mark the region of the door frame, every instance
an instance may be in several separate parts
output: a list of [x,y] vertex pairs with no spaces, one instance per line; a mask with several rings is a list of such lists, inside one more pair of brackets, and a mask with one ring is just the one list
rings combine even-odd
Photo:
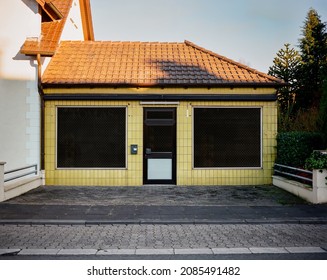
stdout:
[[[143,145],[144,149],[143,154],[143,184],[176,184],[176,159],[177,137],[177,124],[176,115],[177,107],[145,107],[143,110]],[[149,126],[171,126],[172,130],[173,148],[171,152],[160,152],[155,152],[147,153],[147,138],[149,134],[148,129]],[[171,157],[172,161],[172,179],[148,179],[148,159],[166,159]],[[148,112],[172,112],[172,119],[147,119]]]

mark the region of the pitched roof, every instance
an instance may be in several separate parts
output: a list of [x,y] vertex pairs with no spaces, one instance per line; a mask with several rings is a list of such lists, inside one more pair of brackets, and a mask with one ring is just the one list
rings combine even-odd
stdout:
[[44,73],[42,80],[43,86],[146,86],[261,86],[274,87],[282,85],[282,81],[200,47],[188,41],[181,43],[137,42],[114,42],[110,41],[100,42],[63,41],[60,45]]
[[39,54],[47,56],[50,56],[54,54],[57,48],[64,26],[72,4],[72,0],[36,0],[40,5],[46,14],[50,17],[51,21],[45,21],[41,23],[41,38],[27,38],[22,47],[20,52],[27,55],[35,55]]

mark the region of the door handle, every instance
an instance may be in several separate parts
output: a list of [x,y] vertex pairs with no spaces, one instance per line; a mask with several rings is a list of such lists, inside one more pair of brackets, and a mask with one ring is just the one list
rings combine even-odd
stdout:
[[152,153],[152,152],[151,148],[146,148],[146,154],[149,155]]

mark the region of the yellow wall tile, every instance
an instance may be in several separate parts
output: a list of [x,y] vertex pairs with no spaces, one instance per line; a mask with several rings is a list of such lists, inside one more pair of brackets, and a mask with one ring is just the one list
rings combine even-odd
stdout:
[[[45,136],[45,152],[46,184],[51,185],[55,184],[62,185],[95,185],[104,186],[108,185],[121,186],[138,186],[143,184],[143,107],[139,101],[64,101],[47,101],[45,111],[46,116],[45,121],[46,125]],[[202,102],[198,101],[186,102],[182,101],[177,106],[177,150],[176,161],[177,185],[235,185],[270,184],[271,180],[272,168],[276,154],[277,115],[276,102]],[[127,110],[127,125],[128,129],[127,136],[127,168],[116,170],[97,169],[91,170],[58,170],[55,165],[56,161],[56,106],[126,106]],[[193,120],[192,115],[194,106],[253,106],[262,107],[262,113],[263,131],[262,135],[263,169],[194,169],[192,165],[192,124]],[[137,144],[139,148],[138,155],[130,155],[130,144]],[[271,90],[262,90],[263,93],[271,94]],[[159,107],[154,105],[146,107]],[[250,92],[240,90],[240,92]],[[173,107],[168,105],[163,107]],[[231,91],[227,89],[223,91]]]

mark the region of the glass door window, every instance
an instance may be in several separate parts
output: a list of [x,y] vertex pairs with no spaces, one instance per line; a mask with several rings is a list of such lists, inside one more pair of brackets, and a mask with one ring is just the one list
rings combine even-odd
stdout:
[[150,184],[163,183],[172,184],[176,184],[176,118],[175,120],[176,112],[176,108],[145,108],[144,113],[144,184]]

